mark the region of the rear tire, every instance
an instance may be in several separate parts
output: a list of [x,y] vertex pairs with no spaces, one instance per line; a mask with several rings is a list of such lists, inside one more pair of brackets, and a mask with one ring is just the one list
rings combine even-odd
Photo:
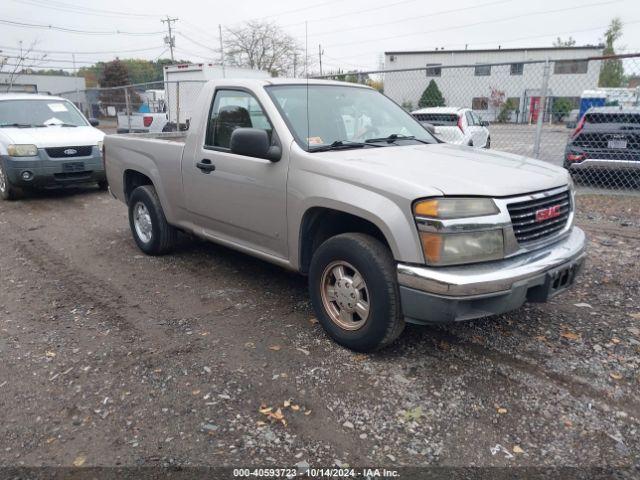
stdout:
[[15,187],[10,181],[3,168],[0,163],[0,197],[4,200],[14,200],[18,198],[22,192],[19,188]]
[[174,248],[177,237],[177,230],[167,222],[166,218],[154,187],[150,185],[145,185],[136,188],[132,193],[129,200],[129,223],[134,239],[140,250],[149,255],[162,255],[168,253]]
[[490,149],[491,142],[490,135],[487,139],[486,143],[485,144],[485,149]]
[[311,261],[309,276],[310,295],[316,315],[327,334],[338,343],[354,351],[369,352],[382,348],[393,342],[403,331],[405,323],[401,313],[396,273],[396,264],[388,248],[375,238],[361,233],[348,233],[334,236],[323,243],[315,252]]

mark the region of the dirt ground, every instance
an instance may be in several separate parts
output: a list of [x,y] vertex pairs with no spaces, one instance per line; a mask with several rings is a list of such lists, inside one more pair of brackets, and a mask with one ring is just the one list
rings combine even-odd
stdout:
[[304,278],[228,249],[184,237],[174,255],[158,258],[141,255],[130,236],[125,207],[105,193],[89,188],[33,195],[17,202],[0,202],[0,412],[0,466],[73,465],[223,465],[290,466],[296,465],[581,466],[630,467],[640,460],[640,304],[640,217],[637,197],[579,196],[578,224],[589,234],[590,258],[575,288],[544,305],[528,305],[512,313],[488,319],[442,327],[408,327],[395,345],[374,355],[355,354],[329,341],[313,317]]

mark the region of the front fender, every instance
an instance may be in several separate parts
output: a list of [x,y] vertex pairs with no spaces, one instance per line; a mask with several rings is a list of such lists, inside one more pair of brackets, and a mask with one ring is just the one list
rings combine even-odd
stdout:
[[411,208],[411,203],[406,199],[383,195],[379,192],[346,182],[319,176],[307,171],[298,171],[290,176],[291,185],[295,184],[296,188],[289,188],[288,197],[288,229],[290,260],[293,268],[300,269],[300,229],[305,213],[315,207],[327,208],[350,214],[364,219],[374,224],[383,233],[395,260],[407,263],[423,263],[424,259]]

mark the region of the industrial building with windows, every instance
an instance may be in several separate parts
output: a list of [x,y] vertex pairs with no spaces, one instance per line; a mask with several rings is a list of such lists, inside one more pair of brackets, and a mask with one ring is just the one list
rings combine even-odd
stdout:
[[[593,46],[467,50],[395,51],[385,52],[384,90],[386,95],[409,110],[420,108],[420,99],[427,85],[433,80],[442,94],[446,106],[471,108],[483,119],[495,121],[502,115],[501,121],[524,123],[536,122],[540,111],[540,100],[545,88],[544,79],[545,63],[549,59],[546,87],[547,102],[543,117],[545,121],[553,120],[554,103],[561,99],[572,108],[577,108],[583,91],[597,88],[601,62],[588,60],[602,56],[602,45]],[[510,107],[505,116],[504,106],[507,101]]]

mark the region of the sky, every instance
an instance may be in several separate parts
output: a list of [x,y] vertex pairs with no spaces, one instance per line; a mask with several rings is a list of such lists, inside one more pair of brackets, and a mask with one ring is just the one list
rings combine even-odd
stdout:
[[324,70],[374,70],[379,69],[384,51],[447,49],[505,48],[550,46],[557,37],[573,37],[579,45],[600,43],[611,17],[619,16],[625,25],[619,50],[624,53],[640,52],[640,1],[633,0],[461,0],[452,3],[418,0],[286,0],[272,3],[261,0],[238,0],[231,2],[140,0],[133,2],[122,0],[2,0],[0,8],[0,56],[8,57],[9,64],[21,43],[25,49],[33,45],[32,63],[40,68],[73,68],[73,56],[78,67],[119,57],[153,59],[170,57],[164,42],[166,23],[160,23],[163,17],[179,18],[175,23],[176,58],[194,61],[218,61],[218,26],[235,27],[250,19],[273,21],[297,39],[317,61],[319,44],[323,50]]

